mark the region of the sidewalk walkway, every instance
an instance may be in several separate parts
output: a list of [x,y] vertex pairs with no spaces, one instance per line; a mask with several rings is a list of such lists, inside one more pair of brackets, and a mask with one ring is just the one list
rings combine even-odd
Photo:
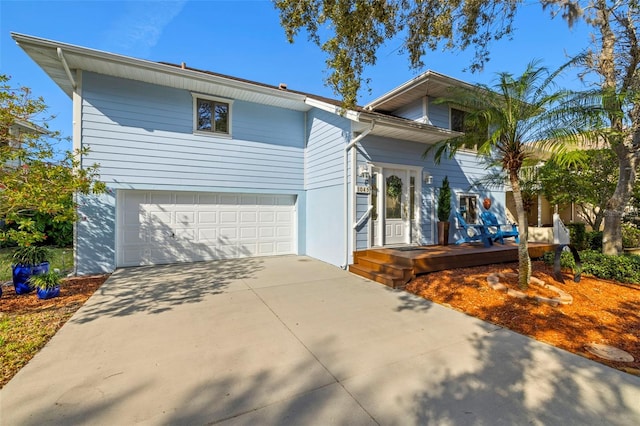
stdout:
[[394,291],[307,257],[288,256],[118,270],[21,372],[0,391],[0,425],[84,424],[127,425],[132,424],[335,425],[362,425],[580,424],[640,425],[640,379],[399,291]]

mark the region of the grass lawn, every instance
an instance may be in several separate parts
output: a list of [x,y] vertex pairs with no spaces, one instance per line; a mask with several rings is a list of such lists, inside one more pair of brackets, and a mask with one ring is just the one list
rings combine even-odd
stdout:
[[[59,248],[51,248],[51,254],[49,260],[51,269],[59,269],[63,275],[66,275],[73,270],[73,248],[69,247],[65,248]],[[12,272],[11,267],[14,248],[2,248],[0,251],[0,283],[12,280]]]

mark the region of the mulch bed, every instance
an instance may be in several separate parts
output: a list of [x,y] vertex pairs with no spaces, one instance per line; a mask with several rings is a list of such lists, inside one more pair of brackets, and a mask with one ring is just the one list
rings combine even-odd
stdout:
[[[492,273],[517,273],[517,263],[484,266],[431,273],[419,276],[407,285],[406,290],[422,297],[453,308],[473,316],[632,374],[640,375],[640,287],[584,276],[578,284],[573,281],[573,275],[567,272],[563,273],[565,284],[555,281],[552,268],[540,261],[535,261],[532,275],[569,293],[574,299],[572,304],[554,307],[531,298],[519,299],[490,288],[485,278]],[[605,344],[616,347],[630,353],[634,358],[633,362],[625,363],[606,360],[591,354],[585,347],[591,343]],[[500,282],[517,291],[517,278],[501,278]],[[527,294],[532,296],[540,290],[531,285]]]
[[76,310],[105,282],[109,275],[98,275],[94,276],[73,277],[64,279],[61,287],[60,296],[55,298],[44,300],[39,299],[34,292],[17,296],[11,283],[6,283],[3,287],[3,292],[0,298],[0,312],[4,314],[21,314],[46,310],[62,309],[67,311],[71,309]]

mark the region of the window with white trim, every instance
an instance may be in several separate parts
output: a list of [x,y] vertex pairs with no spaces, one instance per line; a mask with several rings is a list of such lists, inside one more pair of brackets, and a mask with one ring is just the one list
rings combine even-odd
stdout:
[[472,224],[478,223],[478,195],[474,194],[459,194],[459,210],[464,219],[467,223]]
[[459,109],[451,108],[450,111],[450,124],[451,130],[459,132],[464,132],[465,128],[464,124],[465,112]]
[[194,131],[199,132],[227,136],[231,136],[231,111],[232,101],[210,97],[198,96],[194,95]]

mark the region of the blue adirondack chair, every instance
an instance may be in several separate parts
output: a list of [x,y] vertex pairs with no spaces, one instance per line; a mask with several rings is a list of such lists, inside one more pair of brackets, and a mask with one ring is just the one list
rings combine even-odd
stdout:
[[459,227],[462,228],[463,237],[455,242],[456,245],[478,241],[482,241],[485,247],[489,247],[493,244],[493,240],[487,231],[487,227],[482,224],[468,224],[462,215],[457,211],[454,212],[457,219]]
[[486,227],[487,232],[490,236],[492,241],[500,241],[501,244],[504,244],[504,238],[514,237],[516,243],[519,243],[519,233],[516,224],[500,224],[495,215],[489,211],[483,211],[480,216],[483,223]]

